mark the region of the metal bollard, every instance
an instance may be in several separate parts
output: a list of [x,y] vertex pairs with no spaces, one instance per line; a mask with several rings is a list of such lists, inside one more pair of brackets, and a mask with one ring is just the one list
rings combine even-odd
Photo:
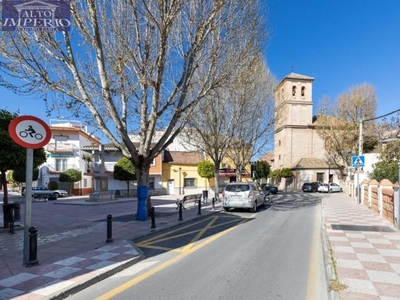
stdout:
[[198,215],[201,215],[201,205],[202,207],[201,202],[201,198],[198,202]]
[[216,209],[215,208],[215,199],[213,196],[212,201],[212,210]]
[[38,228],[33,226],[29,228],[29,261],[28,261],[26,266],[33,266],[38,264],[37,255],[37,242]]
[[150,210],[151,217],[151,221],[152,223],[151,228],[156,228],[155,219],[155,208],[152,206]]
[[106,243],[108,243],[113,242],[112,233],[112,216],[110,213],[107,217],[107,236]]
[[182,221],[183,220],[182,217],[182,207],[183,205],[181,201],[179,204],[179,219],[177,220]]

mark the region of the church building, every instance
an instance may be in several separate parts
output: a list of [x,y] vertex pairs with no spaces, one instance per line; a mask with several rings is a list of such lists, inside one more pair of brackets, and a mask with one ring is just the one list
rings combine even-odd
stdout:
[[281,181],[280,189],[301,189],[303,182],[333,182],[340,183],[339,173],[336,165],[331,165],[326,152],[324,141],[318,134],[316,128],[316,120],[313,116],[312,86],[314,78],[292,72],[281,80],[275,90],[275,116],[274,139],[274,155],[272,169],[276,169],[289,168],[293,170],[293,177]]

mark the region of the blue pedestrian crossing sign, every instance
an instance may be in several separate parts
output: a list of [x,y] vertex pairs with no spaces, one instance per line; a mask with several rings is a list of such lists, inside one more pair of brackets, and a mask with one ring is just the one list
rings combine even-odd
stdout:
[[365,165],[365,157],[363,156],[352,156],[351,159],[352,163],[352,167],[356,168],[360,167],[364,167]]

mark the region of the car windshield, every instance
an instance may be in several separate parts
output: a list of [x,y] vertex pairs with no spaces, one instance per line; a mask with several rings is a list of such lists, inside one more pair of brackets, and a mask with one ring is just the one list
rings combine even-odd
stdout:
[[250,188],[249,185],[237,184],[230,184],[232,185],[227,185],[225,190],[229,192],[240,192],[249,191]]

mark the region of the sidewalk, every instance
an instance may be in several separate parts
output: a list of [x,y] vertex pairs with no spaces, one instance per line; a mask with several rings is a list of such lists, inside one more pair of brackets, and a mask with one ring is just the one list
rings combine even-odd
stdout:
[[356,202],[353,198],[349,198],[345,193],[328,195],[322,202],[323,214],[323,222],[325,227],[327,240],[327,250],[331,247],[335,268],[332,263],[327,263],[326,270],[330,271],[331,287],[339,291],[330,293],[331,299],[358,299],[362,300],[379,299],[400,299],[400,234],[393,224],[373,211]]
[[[80,199],[61,198],[56,201],[33,201],[32,206],[32,226],[38,227],[38,243],[37,255],[38,265],[27,267],[23,266],[24,229],[16,225],[15,234],[8,233],[8,229],[0,229],[0,300],[11,299],[63,299],[69,294],[76,292],[117,272],[143,259],[141,251],[130,240],[169,228],[219,211],[221,204],[217,203],[214,211],[210,203],[202,206],[201,216],[198,215],[198,207],[190,204],[186,205],[186,210],[182,210],[182,220],[179,220],[179,212],[176,208],[176,195],[152,197],[152,204],[155,208],[155,222],[156,228],[151,228],[152,223],[150,218],[146,221],[136,221],[134,214],[137,208],[137,199],[123,199],[106,202],[90,203]],[[112,217],[112,242],[107,243],[107,217],[110,213]],[[24,221],[24,204],[21,203],[21,221]],[[0,222],[3,223],[1,214]]]

